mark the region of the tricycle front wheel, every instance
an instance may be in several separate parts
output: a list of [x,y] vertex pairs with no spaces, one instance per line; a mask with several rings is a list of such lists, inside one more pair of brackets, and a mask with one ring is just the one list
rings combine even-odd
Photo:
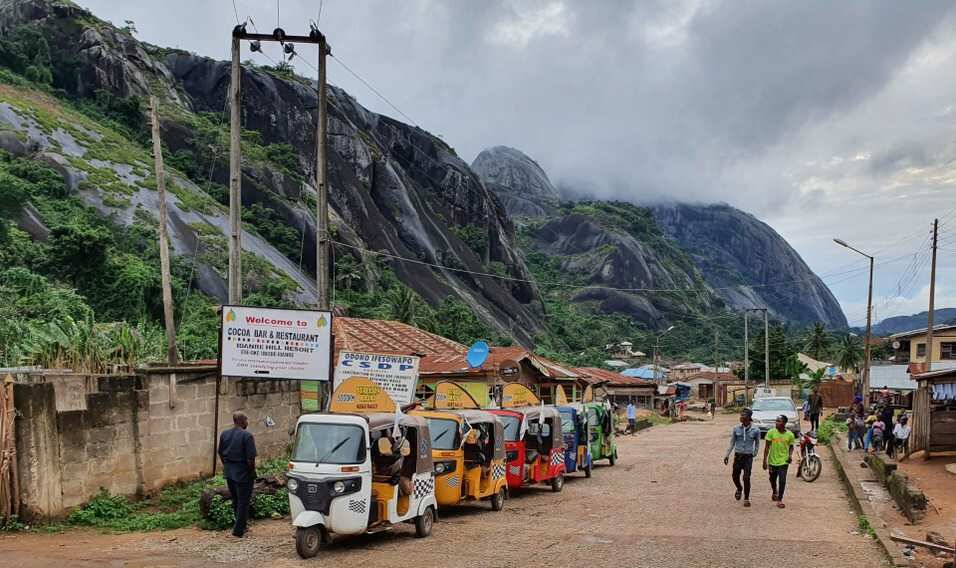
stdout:
[[316,556],[320,549],[322,541],[322,536],[318,527],[314,526],[312,527],[299,527],[296,531],[296,551],[301,558],[306,559]]

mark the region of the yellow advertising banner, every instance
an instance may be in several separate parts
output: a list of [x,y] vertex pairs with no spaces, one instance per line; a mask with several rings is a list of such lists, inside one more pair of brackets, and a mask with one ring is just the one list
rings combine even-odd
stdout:
[[338,388],[332,394],[329,410],[334,413],[362,413],[383,412],[391,413],[396,411],[396,404],[381,387],[365,377],[352,377],[341,382]]
[[594,394],[592,386],[588,385],[584,391],[582,398],[582,402],[594,402]]
[[470,393],[460,384],[448,381],[437,383],[434,398],[434,409],[479,409],[481,406]]
[[537,406],[540,402],[538,397],[526,386],[518,383],[505,384],[502,390],[502,408],[533,406]]
[[567,405],[568,401],[567,397],[563,388],[560,384],[555,387],[555,405]]

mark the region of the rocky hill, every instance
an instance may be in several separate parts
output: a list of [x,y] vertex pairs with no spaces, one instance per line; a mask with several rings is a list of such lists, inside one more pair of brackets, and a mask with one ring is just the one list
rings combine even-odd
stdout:
[[697,293],[651,293],[589,288],[574,297],[579,301],[599,300],[602,310],[623,312],[649,323],[660,323],[669,314],[700,311],[705,313],[725,306],[736,309],[767,306],[775,319],[801,324],[819,321],[830,327],[846,327],[846,319],[831,292],[781,236],[755,217],[726,205],[658,205],[648,208],[621,203],[581,202],[570,208],[536,206],[544,199],[555,200],[558,195],[537,163],[517,150],[498,147],[483,151],[473,166],[503,202],[511,205],[515,217],[525,217],[530,237],[526,242],[535,250],[560,257],[563,269],[583,276],[586,283],[626,289],[699,289]]
[[[720,337],[738,333],[738,318],[725,309],[767,304],[780,319],[846,324],[830,294],[791,248],[765,224],[731,208],[684,206],[648,208],[620,202],[564,201],[540,166],[518,150],[499,146],[485,151],[469,166],[442,140],[416,127],[368,111],[342,89],[330,87],[329,170],[334,249],[333,278],[335,305],[359,316],[400,319],[464,341],[475,338],[510,339],[575,364],[600,364],[605,344],[625,338],[652,342],[653,332],[679,319],[725,326]],[[132,29],[114,27],[66,0],[0,0],[0,293],[14,299],[0,307],[0,362],[26,360],[5,347],[6,338],[54,337],[35,329],[48,323],[81,333],[80,320],[140,322],[140,337],[157,333],[160,313],[155,235],[157,202],[145,102],[149,94],[158,96],[169,190],[174,287],[184,356],[214,356],[216,320],[210,305],[225,300],[228,217],[228,63],[139,42]],[[287,66],[243,65],[241,72],[243,247],[244,290],[248,301],[260,306],[312,305],[315,300],[315,87]],[[689,325],[674,333],[683,344],[710,353],[704,325]],[[794,279],[805,284],[785,288],[745,288],[739,284]],[[31,339],[17,349],[44,352],[41,344]],[[160,346],[162,333],[144,345]]]
[[511,217],[539,217],[555,213],[560,193],[552,184],[546,173],[536,162],[519,150],[504,146],[496,146],[483,150],[473,161],[471,167],[481,178],[487,187],[496,194]]
[[768,225],[749,214],[727,205],[705,205],[677,204],[653,207],[654,217],[662,228],[691,258],[709,285],[731,306],[738,309],[750,307],[768,307],[776,318],[799,324],[807,324],[819,321],[831,328],[846,328],[847,321],[837,301],[828,288],[787,242]]
[[[225,299],[223,254],[227,229],[228,141],[224,124],[230,64],[189,53],[142,44],[128,30],[118,29],[65,0],[0,1],[0,34],[15,40],[8,51],[25,48],[24,60],[39,57],[52,63],[30,82],[7,81],[0,95],[0,119],[5,149],[16,155],[55,165],[69,182],[69,193],[125,226],[157,209],[148,139],[131,139],[104,120],[90,120],[90,113],[76,112],[103,100],[138,106],[132,134],[143,133],[142,101],[151,93],[162,98],[161,126],[170,166],[172,244],[176,255],[193,255],[198,261],[195,272],[199,290],[221,300]],[[384,267],[434,307],[451,295],[467,305],[498,333],[528,344],[542,328],[540,305],[534,286],[518,281],[508,282],[462,272],[487,272],[489,266],[512,278],[528,280],[528,272],[513,243],[514,229],[501,203],[448,145],[425,131],[368,111],[341,89],[330,88],[330,197],[337,258],[353,257],[362,270],[356,279],[374,287]],[[287,70],[244,65],[242,71],[244,254],[248,255],[245,289],[253,293],[274,276],[290,286],[283,296],[304,306],[314,302],[314,176],[316,94],[312,86]],[[454,271],[375,257],[359,250],[377,251],[462,270]],[[25,226],[39,239],[46,231],[43,218]],[[7,66],[28,75],[35,66],[13,60]]]
[[[883,336],[919,329],[926,329],[928,320],[928,311],[923,311],[916,314],[905,316],[897,316],[886,318],[877,323],[874,323],[872,331],[874,335]],[[952,324],[956,324],[956,308],[943,308],[934,310],[934,327],[938,325]],[[863,328],[858,328],[858,331],[862,332]]]

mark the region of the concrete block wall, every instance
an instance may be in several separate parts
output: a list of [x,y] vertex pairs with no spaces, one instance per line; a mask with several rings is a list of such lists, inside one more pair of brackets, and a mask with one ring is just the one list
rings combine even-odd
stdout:
[[[208,369],[203,372],[187,369],[177,374],[176,405],[170,409],[169,374],[144,371],[137,375],[96,377],[97,389],[85,395],[85,410],[58,410],[56,389],[62,386],[61,382],[34,382],[15,385],[15,403],[21,414],[16,423],[22,503],[29,519],[59,517],[93,497],[102,487],[115,494],[135,496],[152,493],[169,484],[211,475],[213,464],[215,429],[216,375]],[[298,381],[226,379],[220,388],[219,431],[231,427],[233,411],[241,410],[249,416],[249,430],[255,435],[260,460],[285,455],[290,441],[289,430],[300,414]]]

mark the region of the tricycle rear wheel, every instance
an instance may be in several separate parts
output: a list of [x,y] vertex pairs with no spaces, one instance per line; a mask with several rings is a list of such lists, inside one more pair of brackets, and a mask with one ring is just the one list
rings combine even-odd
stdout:
[[505,491],[502,487],[491,499],[491,507],[493,511],[500,511],[504,508],[505,495]]
[[592,463],[588,462],[584,469],[585,477],[587,478],[591,478],[592,476]]
[[313,526],[311,527],[299,527],[296,531],[296,551],[301,558],[306,559],[316,556],[321,547],[322,541],[322,536],[318,527]]
[[429,505],[421,515],[415,518],[416,535],[418,538],[422,538],[430,536],[434,520],[434,510]]
[[609,458],[609,462],[610,466],[614,466],[616,462],[617,456],[617,451],[615,450],[610,454]]
[[561,492],[563,488],[564,482],[564,477],[562,473],[551,480],[551,488],[553,492]]

